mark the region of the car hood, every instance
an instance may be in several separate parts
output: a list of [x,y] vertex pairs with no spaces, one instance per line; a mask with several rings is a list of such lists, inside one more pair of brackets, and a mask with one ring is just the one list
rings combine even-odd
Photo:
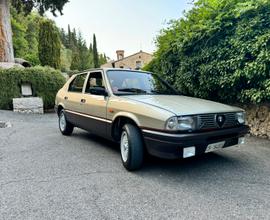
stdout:
[[125,96],[125,98],[138,102],[142,103],[163,109],[171,112],[179,116],[182,115],[207,114],[205,113],[222,113],[229,112],[244,111],[239,108],[211,101],[195,98],[185,96],[171,95],[135,95],[133,96]]

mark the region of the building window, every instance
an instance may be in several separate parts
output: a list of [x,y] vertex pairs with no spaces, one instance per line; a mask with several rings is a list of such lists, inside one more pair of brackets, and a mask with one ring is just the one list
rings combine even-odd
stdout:
[[142,67],[142,61],[136,61],[136,70],[140,70]]
[[120,68],[124,69],[124,66],[120,66]]

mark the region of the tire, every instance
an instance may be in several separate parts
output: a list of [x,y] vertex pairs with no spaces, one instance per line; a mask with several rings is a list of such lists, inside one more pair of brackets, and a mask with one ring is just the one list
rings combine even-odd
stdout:
[[131,124],[125,124],[122,129],[120,144],[121,157],[123,165],[128,171],[132,171],[140,169],[142,167],[144,158],[144,146],[141,134],[139,128]]
[[59,121],[58,119],[59,124],[59,128],[62,134],[66,136],[70,136],[72,134],[74,127],[71,123],[66,120],[65,111],[63,110],[61,110],[59,116]]

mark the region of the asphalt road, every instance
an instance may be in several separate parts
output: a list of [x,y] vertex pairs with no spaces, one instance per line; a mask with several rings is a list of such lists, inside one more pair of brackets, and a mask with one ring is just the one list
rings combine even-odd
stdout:
[[58,132],[57,117],[53,114],[39,116],[15,114],[11,112],[0,111],[0,121],[11,121],[13,128],[0,128],[0,219],[126,219],[248,219],[270,219],[270,141],[253,138],[248,138],[246,144],[240,147],[234,147],[197,158],[177,161],[169,161],[157,159],[150,159],[142,170],[134,173],[127,172],[122,166],[118,146],[76,128],[72,137],[64,137]]

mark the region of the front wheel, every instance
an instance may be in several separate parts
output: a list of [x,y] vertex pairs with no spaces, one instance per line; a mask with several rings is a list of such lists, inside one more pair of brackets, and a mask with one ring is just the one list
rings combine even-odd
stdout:
[[125,168],[130,171],[137,170],[142,167],[143,163],[144,155],[144,146],[140,131],[137,127],[131,124],[126,124],[125,126],[124,124],[122,131],[120,144],[121,156],[122,162]]
[[66,118],[64,110],[61,110],[60,114],[59,115],[59,128],[62,134],[68,136],[72,134],[74,127],[71,123],[66,120]]

